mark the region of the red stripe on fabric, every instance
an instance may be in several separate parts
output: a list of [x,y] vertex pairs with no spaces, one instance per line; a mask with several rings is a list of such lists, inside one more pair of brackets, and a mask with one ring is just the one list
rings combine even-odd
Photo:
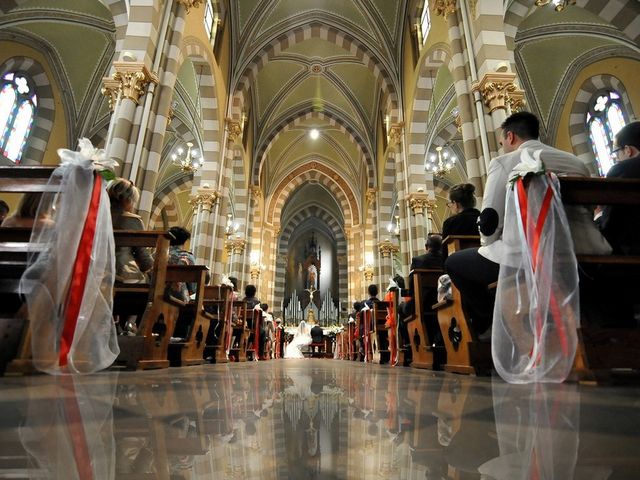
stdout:
[[259,357],[259,340],[260,342],[259,333],[259,328],[261,313],[260,313],[257,318],[258,319],[254,318],[255,322],[254,344],[254,360],[258,359]]
[[91,459],[86,436],[82,417],[76,395],[75,386],[72,379],[63,376],[62,381],[71,391],[71,395],[65,395],[63,399],[63,406],[73,450],[73,455],[79,479],[90,480],[94,479]]
[[533,257],[532,260],[533,269],[536,270],[538,266],[538,259],[539,247],[543,228],[548,215],[553,195],[553,191],[550,185],[548,186],[543,201],[538,218],[534,234],[532,252]]
[[528,214],[528,199],[526,190],[524,186],[524,182],[522,178],[519,178],[516,183],[516,186],[518,190],[518,202],[519,202],[521,218],[525,236],[525,238],[528,238],[528,230],[527,226]]
[[94,183],[89,206],[74,263],[65,313],[65,320],[60,343],[59,362],[60,366],[65,366],[68,361],[67,357],[71,347],[83,298],[91,260],[91,255],[96,229],[98,209],[100,203],[102,187],[102,178],[94,173]]

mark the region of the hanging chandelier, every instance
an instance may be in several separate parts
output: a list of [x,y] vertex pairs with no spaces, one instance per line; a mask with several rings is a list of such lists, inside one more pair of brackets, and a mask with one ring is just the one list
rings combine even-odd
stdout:
[[536,0],[535,5],[539,7],[543,7],[552,4],[557,12],[563,11],[567,6],[574,5],[576,4],[576,0]]
[[198,150],[193,148],[193,142],[186,142],[186,152],[184,147],[180,146],[176,150],[171,156],[173,164],[179,167],[184,173],[195,173],[204,163],[204,158],[198,154]]
[[436,153],[431,153],[428,157],[425,166],[426,171],[438,177],[442,177],[452,170],[457,160],[456,156],[452,155],[447,149],[441,146],[436,146]]

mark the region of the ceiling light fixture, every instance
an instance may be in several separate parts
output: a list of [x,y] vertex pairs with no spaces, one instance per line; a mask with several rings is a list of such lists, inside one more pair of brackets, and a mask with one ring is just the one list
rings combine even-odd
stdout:
[[449,151],[441,146],[435,147],[436,154],[431,153],[428,157],[425,166],[426,171],[427,171],[438,177],[442,177],[452,170],[457,160],[456,156],[452,155]]
[[318,130],[316,129],[312,129],[309,133],[310,138],[314,140],[318,139],[320,134]]
[[193,149],[193,142],[186,142],[186,153],[184,147],[179,146],[171,156],[173,164],[179,167],[184,172],[188,174],[195,173],[204,163],[204,158],[200,156],[197,149]]
[[559,12],[564,10],[567,6],[571,5],[575,5],[576,0],[536,0],[535,5],[541,7],[551,4],[554,6],[555,10]]

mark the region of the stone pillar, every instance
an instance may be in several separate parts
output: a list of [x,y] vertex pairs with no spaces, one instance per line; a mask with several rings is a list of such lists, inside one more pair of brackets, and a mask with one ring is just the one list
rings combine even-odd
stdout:
[[238,277],[239,273],[242,269],[242,258],[246,243],[245,239],[231,237],[226,241],[225,246],[228,257],[228,267],[229,275],[232,276]]
[[380,286],[382,291],[389,278],[393,277],[394,272],[393,265],[394,261],[393,258],[399,251],[399,247],[388,239],[383,240],[385,241],[380,242],[378,246],[381,260],[381,279]]
[[416,252],[421,251],[424,246],[430,227],[427,223],[427,210],[430,204],[435,204],[435,200],[431,198],[425,192],[416,192],[408,195],[406,199],[411,210],[414,216],[415,230],[415,236],[414,251]]
[[191,247],[196,258],[198,264],[206,264],[207,260],[206,255],[207,246],[211,244],[213,240],[202,227],[208,223],[212,212],[221,195],[219,191],[216,191],[210,188],[201,187],[197,191],[195,195],[191,195],[190,202],[194,211],[193,219],[192,240]]
[[402,140],[404,127],[404,123],[392,124],[389,130],[389,147],[393,152],[395,158],[396,174],[396,187],[398,195],[398,210],[400,222],[400,242],[401,262],[403,269],[408,271],[412,254],[412,240],[413,236],[408,205],[405,198],[408,193],[408,182],[403,155]]

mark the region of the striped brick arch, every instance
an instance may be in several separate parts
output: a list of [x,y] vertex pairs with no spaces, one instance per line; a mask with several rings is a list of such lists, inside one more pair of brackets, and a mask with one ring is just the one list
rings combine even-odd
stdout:
[[[617,78],[611,75],[606,74],[602,74],[591,77],[584,81],[574,99],[573,100],[569,121],[569,132],[573,149],[575,155],[579,157],[595,172],[597,172],[594,154],[592,149],[586,124],[586,115],[589,110],[589,105],[593,98],[599,93],[603,91],[615,91],[620,94],[623,106],[629,119],[635,118],[631,103],[624,84]],[[570,101],[573,99],[566,99]]]
[[[278,258],[281,259],[288,255],[288,248],[291,238],[295,231],[309,222],[321,222],[331,233],[336,246],[336,254],[338,259],[347,258],[347,244],[342,223],[340,219],[336,218],[334,214],[320,206],[310,206],[300,210],[288,220],[287,224],[283,228],[278,241]],[[280,305],[284,299],[286,274],[286,263],[283,261],[277,261],[276,265],[275,290],[275,305]],[[348,267],[347,262],[338,260],[338,284],[339,300],[346,299],[348,295]]]
[[[621,7],[621,0],[577,0],[576,5],[568,8],[581,8],[597,15],[621,31],[637,45],[640,43],[640,23],[637,18],[640,14],[640,3],[628,1],[626,6]],[[529,14],[536,0],[514,0],[509,6],[504,18],[504,30],[508,49],[512,65],[514,65],[514,60],[513,55],[515,44],[515,38],[520,24]]]
[[128,17],[126,0],[100,0],[111,12],[116,30],[115,37],[116,42],[115,47],[115,52],[116,56],[120,53],[126,33],[128,21]]
[[327,121],[332,127],[338,127],[342,133],[348,136],[351,142],[358,146],[367,170],[368,186],[371,187],[375,186],[375,169],[370,149],[357,131],[347,123],[346,123],[342,117],[329,111],[319,112],[313,111],[313,107],[310,106],[288,116],[270,128],[266,133],[256,156],[257,160],[253,166],[252,180],[255,185],[259,183],[261,168],[269,151],[281,134],[297,127],[307,120]]
[[373,72],[374,77],[378,78],[386,99],[385,106],[390,115],[393,122],[398,121],[398,98],[396,86],[384,65],[377,59],[375,54],[367,46],[352,35],[341,30],[331,25],[326,25],[317,21],[314,21],[294,27],[282,33],[261,48],[245,68],[236,85],[232,106],[232,114],[235,119],[239,119],[250,87],[253,83],[262,67],[281,52],[300,42],[313,38],[318,38],[332,42],[339,47],[354,55],[368,68]]
[[[183,175],[178,177],[161,187],[154,197],[153,205],[150,217],[149,228],[154,229],[167,228],[172,226],[181,225],[181,217],[176,207],[178,203],[177,198],[177,194],[185,190],[190,189],[191,183],[191,177],[187,175]],[[168,223],[164,224],[165,219]]]
[[0,76],[10,72],[18,72],[26,74],[31,80],[34,86],[37,97],[37,104],[33,124],[22,157],[22,164],[41,164],[55,118],[54,99],[51,83],[41,64],[32,58],[21,56],[16,56],[5,61],[0,67]]
[[295,190],[309,182],[316,182],[323,186],[332,193],[337,202],[342,208],[346,226],[360,225],[360,215],[357,201],[352,189],[339,174],[330,168],[318,162],[310,162],[299,167],[289,174],[282,180],[269,200],[267,212],[267,221],[272,224],[276,223],[280,218],[283,206]]

